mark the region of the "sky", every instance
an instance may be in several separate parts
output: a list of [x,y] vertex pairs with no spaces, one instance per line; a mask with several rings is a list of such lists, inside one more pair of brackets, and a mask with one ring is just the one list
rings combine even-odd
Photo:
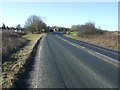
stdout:
[[102,28],[100,29],[112,31],[118,30],[118,2],[0,2],[0,23],[1,27],[3,22],[4,22],[6,26],[13,27],[11,26],[15,27],[18,23],[19,25],[20,23],[23,28],[27,19],[30,15],[36,15],[41,17],[45,23],[49,26],[60,26],[69,28],[73,25],[80,25],[84,24],[88,22],[94,22],[97,28]]

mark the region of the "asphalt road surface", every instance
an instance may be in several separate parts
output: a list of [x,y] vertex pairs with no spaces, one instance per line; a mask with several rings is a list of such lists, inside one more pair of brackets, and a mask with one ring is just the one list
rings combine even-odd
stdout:
[[118,52],[114,50],[109,49],[97,46],[82,42],[72,39],[65,37],[61,35],[51,34],[48,34],[44,35],[38,48],[37,53],[35,60],[34,70],[31,73],[30,78],[30,87],[35,88],[118,88],[119,84],[118,82],[119,80],[118,76],[119,74],[118,56]]

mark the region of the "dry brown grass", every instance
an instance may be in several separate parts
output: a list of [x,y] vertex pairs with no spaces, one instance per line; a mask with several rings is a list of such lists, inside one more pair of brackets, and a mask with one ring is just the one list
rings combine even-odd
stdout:
[[120,48],[119,45],[118,45],[120,41],[120,35],[116,34],[116,35],[108,33],[105,34],[99,35],[94,35],[86,37],[88,38],[83,38],[79,37],[76,35],[66,35],[66,36],[79,40],[87,42],[101,46],[108,47],[109,48],[118,50],[118,46],[120,50]]
[[24,44],[25,44],[26,41],[27,40],[21,37],[21,33],[17,33],[10,31],[2,31],[2,57],[4,62],[6,58],[7,60],[6,56],[7,57],[13,52],[18,49]]

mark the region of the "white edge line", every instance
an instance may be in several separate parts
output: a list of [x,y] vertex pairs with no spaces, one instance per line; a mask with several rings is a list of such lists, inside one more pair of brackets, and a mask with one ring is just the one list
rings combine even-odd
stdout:
[[[86,48],[88,51],[88,53],[89,53],[107,62],[116,66],[117,67],[119,67],[119,64],[120,62],[114,59],[100,53],[90,50]],[[58,36],[57,37],[66,42],[78,48],[85,48],[85,47],[79,45],[71,42],[62,38]],[[96,56],[96,54],[97,54],[97,55]],[[99,55],[99,56],[98,57],[98,55]],[[106,58],[106,59],[105,60],[105,58]]]

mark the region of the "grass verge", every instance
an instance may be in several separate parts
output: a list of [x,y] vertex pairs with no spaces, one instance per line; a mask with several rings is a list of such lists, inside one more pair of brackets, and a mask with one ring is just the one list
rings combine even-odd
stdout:
[[86,42],[100,46],[106,47],[109,48],[116,50],[120,50],[120,48],[118,44],[119,44],[120,40],[120,35],[106,34],[102,34],[104,35],[93,35],[86,38],[82,38],[77,36],[78,35],[65,35],[65,36],[76,39],[77,40],[83,41]]
[[22,36],[22,37],[27,39],[31,41],[27,44],[27,45],[23,47],[18,51],[17,52],[12,54],[10,59],[12,59],[8,61],[4,63],[3,62],[2,68],[2,72],[1,76],[3,77],[0,77],[0,86],[3,88],[11,88],[13,85],[14,80],[16,79],[16,75],[19,73],[21,72],[19,72],[22,67],[23,69],[23,66],[25,63],[27,59],[32,51],[34,46],[35,46],[36,43],[42,35],[43,34],[29,34]]

